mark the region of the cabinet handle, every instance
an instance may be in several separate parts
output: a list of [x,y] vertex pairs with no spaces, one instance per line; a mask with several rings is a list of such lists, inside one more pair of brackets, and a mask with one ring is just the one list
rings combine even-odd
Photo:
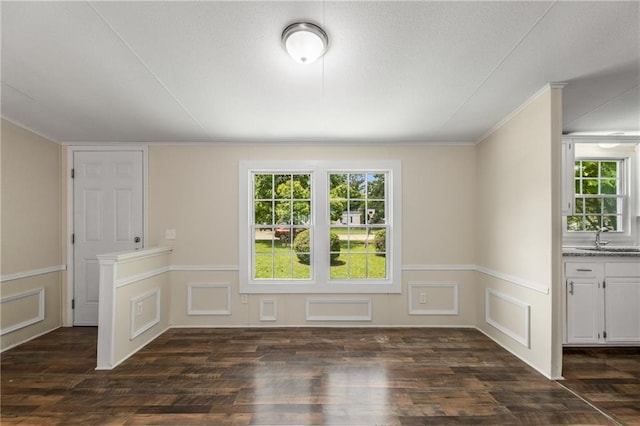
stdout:
[[569,292],[572,296],[574,293],[574,282],[572,281],[569,282],[570,290],[569,288]]
[[580,272],[592,272],[592,269],[582,268],[577,268],[577,271]]

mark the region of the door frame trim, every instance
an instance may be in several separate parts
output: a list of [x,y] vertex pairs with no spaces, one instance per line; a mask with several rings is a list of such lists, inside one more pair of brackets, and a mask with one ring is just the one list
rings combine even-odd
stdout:
[[66,146],[67,151],[65,172],[66,184],[66,284],[65,288],[66,293],[63,299],[63,313],[62,324],[65,328],[74,326],[73,319],[72,301],[74,294],[74,258],[73,254],[74,250],[71,240],[72,231],[74,228],[74,185],[71,176],[71,172],[74,162],[74,153],[84,151],[109,151],[113,152],[132,151],[138,151],[142,152],[143,180],[142,184],[143,200],[143,248],[147,248],[148,224],[148,145],[144,144],[118,145],[85,145],[80,144]]

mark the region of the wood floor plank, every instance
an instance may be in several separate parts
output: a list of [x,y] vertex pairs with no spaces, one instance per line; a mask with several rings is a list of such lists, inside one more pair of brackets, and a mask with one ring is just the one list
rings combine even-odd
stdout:
[[[112,371],[95,371],[96,328],[63,328],[3,353],[1,363],[1,404],[0,421],[3,425],[28,424],[138,425],[142,424],[281,425],[289,424],[364,425],[483,424],[616,424],[555,381],[548,380],[474,329],[377,328],[221,329],[171,329]],[[568,369],[576,378],[567,380],[623,423],[634,424],[639,418],[640,373],[630,350],[616,364],[602,356],[595,360],[580,352],[578,361],[569,361]],[[590,370],[589,362],[599,368],[597,374]],[[601,370],[607,366],[614,370],[608,375]]]
[[592,347],[588,348],[564,348],[564,370],[563,375],[565,379],[562,384],[577,393],[622,424],[631,425],[640,425],[640,347]]

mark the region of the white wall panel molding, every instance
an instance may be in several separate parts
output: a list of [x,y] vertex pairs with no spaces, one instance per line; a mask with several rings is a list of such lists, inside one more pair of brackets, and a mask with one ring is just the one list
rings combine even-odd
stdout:
[[0,282],[4,282],[27,278],[35,276],[42,275],[55,272],[63,271],[67,270],[66,265],[55,265],[53,266],[26,271],[10,274],[2,275],[0,278]]
[[[130,299],[130,311],[131,327],[130,340],[132,340],[160,322],[161,296],[161,289],[158,288]],[[153,306],[154,310],[153,315],[145,315],[144,311],[151,306]],[[144,319],[140,325],[137,320],[140,316]],[[144,321],[145,317],[148,321]]]
[[544,294],[549,294],[549,287],[535,283],[531,281],[501,273],[490,269],[478,266],[476,268],[477,271],[490,276],[494,277],[513,284],[537,291]]
[[417,265],[402,265],[402,270],[405,271],[477,271],[477,266],[475,265],[459,264],[461,265],[452,264],[454,265],[436,265],[421,264]]
[[495,291],[491,289],[486,289],[485,298],[485,322],[529,349],[530,346],[530,305],[522,301]]
[[[458,315],[459,311],[459,284],[456,282],[445,282],[441,283],[431,282],[409,282],[408,289],[408,303],[410,315]],[[421,305],[425,307],[418,307]]]
[[160,275],[164,273],[169,272],[170,268],[168,266],[160,268],[154,270],[139,274],[123,278],[116,281],[116,286],[117,288],[126,286],[140,281]]
[[[235,142],[215,142],[216,147],[255,147],[262,148],[267,146],[271,146],[279,148],[283,146],[300,146],[300,141],[288,141],[284,140],[276,142],[269,141],[251,142],[245,142],[241,141]],[[433,146],[442,147],[461,146],[474,146],[475,142],[463,141],[399,141],[394,143],[394,147]],[[351,147],[362,148],[362,142],[348,142],[343,140],[337,141],[325,140],[327,141],[315,142],[313,141],[305,142],[304,146],[330,147],[337,145],[341,147]],[[155,141],[150,141],[146,144],[153,146],[183,147],[194,146],[201,146],[210,147],[212,142],[177,142]],[[388,140],[372,140],[367,142],[367,146],[386,146],[389,144]],[[61,142],[61,145],[67,145],[72,144],[67,142]]]
[[[408,271],[480,271],[481,268],[472,264],[414,264],[412,265],[402,265],[402,271]],[[171,265],[168,270],[172,271],[187,272],[187,271],[200,272],[235,272],[239,271],[239,265]],[[518,284],[525,282],[511,276],[508,280],[506,275],[499,274],[499,278]],[[491,275],[498,276],[498,273],[492,273],[487,269],[482,268],[482,270]],[[539,287],[535,286],[534,289],[539,290]]]
[[204,271],[223,272],[238,271],[240,266],[236,265],[171,265],[170,268],[171,271]]
[[527,280],[517,277],[501,273],[481,266],[469,264],[455,264],[449,265],[427,264],[420,264],[416,265],[402,265],[402,271],[476,271],[513,284],[531,289],[545,294],[549,294],[549,287]]
[[2,305],[4,310],[5,304],[16,302],[33,297],[37,297],[37,309],[33,316],[24,319],[18,323],[10,325],[0,330],[0,335],[4,335],[44,320],[45,318],[45,288],[40,288],[29,291],[5,297],[0,300],[0,305]]
[[[189,283],[187,289],[187,314],[191,316],[200,315],[231,315],[231,284],[227,283],[215,284],[217,283]],[[207,306],[207,302],[213,302],[220,301],[215,298],[215,294],[220,292],[221,288],[224,292],[223,301],[226,303],[224,307],[217,306],[213,303]],[[210,297],[204,297],[202,293],[211,293]]]
[[[311,321],[372,321],[372,301],[370,298],[356,299],[312,299],[310,298],[306,300],[306,320]],[[347,313],[350,309],[358,312],[357,314]]]
[[260,298],[260,321],[277,321],[277,299],[272,299]]

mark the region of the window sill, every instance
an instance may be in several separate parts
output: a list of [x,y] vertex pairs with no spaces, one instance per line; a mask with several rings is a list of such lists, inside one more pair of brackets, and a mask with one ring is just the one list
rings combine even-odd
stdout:
[[351,294],[400,294],[402,291],[401,282],[396,283],[361,283],[355,284],[351,283],[347,284],[343,283],[319,284],[313,283],[305,284],[267,283],[240,285],[240,293],[253,294]]

